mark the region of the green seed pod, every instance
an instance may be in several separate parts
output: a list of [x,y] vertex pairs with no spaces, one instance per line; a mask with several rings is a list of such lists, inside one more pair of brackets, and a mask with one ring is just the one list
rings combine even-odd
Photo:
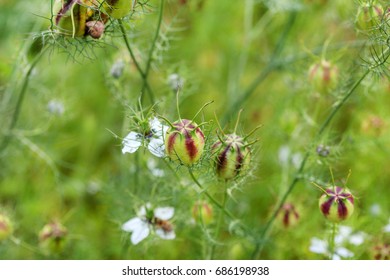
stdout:
[[325,190],[326,194],[324,194],[320,197],[319,204],[320,209],[323,215],[330,221],[336,223],[340,222],[349,218],[352,214],[354,210],[354,199],[352,195],[349,190],[345,189],[336,186],[333,188],[329,188]]
[[217,176],[223,179],[227,180],[235,178],[239,175],[243,174],[249,165],[250,161],[250,149],[246,144],[243,138],[233,133],[233,134],[224,135],[224,139],[216,141],[213,145],[212,148],[215,153],[215,169]]
[[132,0],[106,0],[106,5],[104,5],[105,12],[111,17],[116,19],[120,19],[126,16],[131,12],[132,6]]
[[197,223],[204,224],[206,225],[211,223],[213,219],[213,210],[211,205],[204,201],[197,201],[193,206],[192,211],[192,215],[194,219]]
[[166,134],[165,139],[165,145],[166,153],[171,160],[179,160],[183,164],[189,166],[195,163],[200,159],[204,149],[205,142],[205,138],[203,133],[196,123],[186,119],[183,119],[173,123],[173,127],[169,128]]
[[93,10],[90,8],[95,7],[93,1],[87,0],[57,0],[54,6],[54,11],[57,12],[55,19],[55,25],[59,28],[61,32],[68,36],[77,37],[83,37],[86,33],[86,23],[89,18],[93,15]]
[[2,241],[6,239],[13,234],[13,226],[9,218],[3,214],[0,214],[0,241]]
[[325,60],[323,60],[320,62],[312,65],[309,70],[309,80],[315,91],[323,94],[331,91],[337,86],[339,78],[338,69],[336,66]]
[[53,223],[46,224],[42,229],[39,234],[39,236],[40,246],[47,252],[52,254],[56,254],[62,252],[64,248],[66,242],[67,230],[63,225],[57,222],[51,222]]
[[381,5],[374,2],[370,2],[366,3],[362,3],[358,9],[358,10],[356,18],[356,23],[355,21],[357,28],[358,28],[365,31],[369,30],[375,27],[381,20],[384,15],[384,10],[382,6]]

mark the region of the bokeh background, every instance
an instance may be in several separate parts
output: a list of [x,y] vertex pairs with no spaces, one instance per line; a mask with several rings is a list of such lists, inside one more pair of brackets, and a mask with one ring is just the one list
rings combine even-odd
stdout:
[[[330,227],[318,209],[318,199],[322,192],[310,182],[326,185],[332,182],[331,170],[336,184],[347,185],[356,197],[355,213],[344,225],[365,234],[363,243],[354,245],[347,242],[345,246],[354,253],[353,259],[372,259],[374,247],[389,242],[389,234],[384,228],[389,222],[390,204],[389,147],[390,95],[389,83],[387,77],[370,74],[359,86],[353,96],[341,110],[321,138],[312,142],[320,125],[350,86],[360,77],[370,56],[367,46],[373,41],[358,32],[354,23],[358,5],[356,1],[213,0],[166,0],[164,9],[163,22],[148,80],[156,96],[158,113],[172,120],[176,120],[175,95],[168,82],[169,75],[178,74],[184,81],[180,104],[181,116],[190,118],[208,101],[215,101],[201,114],[204,120],[214,119],[214,111],[225,131],[232,131],[239,109],[243,109],[238,132],[244,135],[261,124],[261,128],[251,137],[260,141],[254,145],[250,175],[233,185],[227,207],[249,227],[260,233],[281,196],[285,192],[306,152],[312,150],[302,178],[288,198],[296,207],[300,217],[297,225],[287,228],[277,219],[260,257],[266,259],[324,259],[328,256],[310,251],[311,238],[328,239]],[[193,223],[191,215],[192,204],[203,195],[196,192],[185,169],[173,165],[180,180],[173,176],[165,163],[157,158],[155,164],[167,174],[159,178],[151,174],[147,164],[152,156],[145,148],[134,154],[121,155],[121,138],[129,132],[131,108],[136,108],[142,81],[127,52],[115,23],[99,41],[84,43],[82,39],[64,44],[69,48],[53,48],[42,57],[32,74],[18,121],[9,145],[0,155],[0,211],[10,217],[14,228],[13,237],[0,242],[0,259],[202,259],[210,246],[217,243],[215,259],[250,259],[255,246],[252,239],[233,229],[232,221],[225,217],[221,232],[216,241],[212,236],[216,221],[205,229]],[[28,63],[26,52],[31,40],[49,27],[50,1],[14,1],[0,0],[0,124],[3,137],[12,115]],[[174,221],[177,238],[169,241],[152,236],[134,247],[129,241],[129,235],[120,230],[121,224],[135,216],[138,208],[149,201],[158,206],[170,205],[176,208]],[[137,59],[144,65],[152,42],[158,17],[159,1],[150,0],[143,11],[125,21]],[[339,69],[337,89],[328,94],[318,94],[309,83],[308,68],[322,58],[332,61]],[[44,225],[56,220],[67,228],[66,242],[61,253],[45,254],[40,248],[38,235]],[[221,197],[224,184],[217,180],[205,162],[206,173],[199,174],[201,179],[217,197]],[[118,79],[111,76],[111,69],[119,60],[125,63],[124,73]],[[330,154],[324,157],[314,152],[319,145],[327,146]],[[214,130],[216,126],[208,125],[205,130]],[[145,96],[145,107],[150,105]],[[220,211],[215,209],[215,220]]]

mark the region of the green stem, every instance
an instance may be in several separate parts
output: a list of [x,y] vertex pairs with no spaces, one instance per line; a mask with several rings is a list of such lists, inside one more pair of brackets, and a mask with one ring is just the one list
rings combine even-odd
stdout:
[[[149,73],[151,65],[151,63],[153,59],[153,53],[156,46],[156,43],[160,33],[161,25],[163,16],[164,4],[164,0],[161,0],[160,3],[160,8],[158,20],[156,30],[149,53],[147,61],[146,68],[144,74],[145,74],[144,83],[141,91],[143,92],[147,85],[147,80]],[[151,95],[149,96],[153,104],[154,97],[155,96]]]
[[263,70],[255,79],[250,85],[240,96],[230,107],[226,112],[223,118],[222,124],[227,122],[232,113],[237,111],[247,99],[251,97],[257,87],[267,78],[269,74],[279,66],[277,59],[285,46],[285,42],[287,38],[289,33],[291,30],[296,18],[296,12],[291,12],[291,13],[287,21],[284,29],[272,54],[269,62]]
[[23,79],[22,87],[21,88],[13,115],[7,131],[0,146],[0,152],[4,151],[8,145],[11,139],[12,135],[12,131],[15,127],[19,118],[21,109],[26,93],[26,92],[31,75],[37,63],[38,63],[46,49],[43,49],[40,54],[36,56],[34,60],[30,65]]
[[329,252],[330,254],[329,259],[332,260],[335,252],[335,238],[338,228],[336,223],[332,223],[332,227],[331,232],[329,243]]
[[197,179],[193,173],[193,172],[189,166],[188,169],[190,175],[192,179],[195,183],[202,191],[214,205],[218,208],[230,218],[233,220],[237,220],[231,212],[224,208],[222,204],[220,203],[213,197],[209,194]]
[[118,19],[119,26],[121,31],[123,40],[124,40],[126,47],[133,61],[135,66],[141,77],[143,81],[143,89],[141,92],[146,88],[149,95],[150,100],[153,105],[154,103],[154,94],[147,80],[147,76],[143,70],[138,62],[130,45],[125,28],[121,19]]
[[[223,220],[224,214],[223,216],[224,212],[222,210],[219,214],[215,234],[215,240],[217,240],[220,232]],[[228,193],[225,185],[224,193],[223,197],[222,204],[223,209],[226,209],[226,205],[228,196]],[[214,257],[215,250],[216,246],[216,244],[214,243],[211,248],[210,254],[210,258],[208,259],[213,259]]]
[[[300,181],[308,159],[311,153],[311,149],[308,149],[291,183],[278,204],[263,230],[260,232],[259,237],[252,255],[253,258],[258,259],[260,255],[264,245],[265,238],[273,223],[276,218],[277,214],[280,210],[284,204],[290,194],[298,182]],[[333,119],[337,113],[341,108],[347,101],[355,91],[355,90],[361,83],[369,73],[371,69],[367,69],[362,75],[351,87],[340,102],[336,105],[322,124],[319,129],[314,138],[310,147],[320,138],[325,130]]]

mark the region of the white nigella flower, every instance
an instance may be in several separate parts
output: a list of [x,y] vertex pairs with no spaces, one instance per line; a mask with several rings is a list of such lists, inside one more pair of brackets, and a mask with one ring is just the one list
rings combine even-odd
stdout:
[[124,138],[122,142],[123,146],[122,151],[123,154],[128,153],[133,153],[138,150],[141,145],[147,146],[148,150],[154,155],[158,157],[163,157],[165,154],[165,147],[163,138],[165,134],[168,129],[168,126],[162,125],[158,119],[155,117],[149,120],[149,131],[142,134],[137,132],[132,131]]
[[153,158],[149,158],[147,161],[147,166],[150,171],[151,172],[153,176],[158,177],[164,177],[165,175],[165,173],[163,169],[158,168],[158,166],[156,160]]
[[129,220],[122,225],[122,230],[129,232],[132,232],[131,239],[132,244],[136,245],[143,240],[149,235],[151,229],[153,229],[157,235],[163,239],[174,239],[176,236],[171,224],[168,220],[172,218],[174,214],[174,207],[163,207],[152,209],[149,203],[139,209],[138,216]]

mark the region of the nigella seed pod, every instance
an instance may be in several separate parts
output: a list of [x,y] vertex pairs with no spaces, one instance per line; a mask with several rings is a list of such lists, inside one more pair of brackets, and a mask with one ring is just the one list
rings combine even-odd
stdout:
[[165,136],[165,145],[166,153],[171,160],[179,160],[183,164],[189,166],[199,161],[204,149],[205,142],[205,138],[203,133],[199,127],[195,122],[186,119],[182,119],[174,123],[173,123],[171,128],[169,128]]
[[387,243],[383,244],[377,245],[376,246],[372,248],[372,254],[374,259],[377,260],[390,260],[390,244],[386,244]]
[[319,206],[322,213],[328,220],[335,223],[340,222],[349,218],[352,214],[354,210],[354,197],[348,189],[344,189],[340,187],[335,186],[334,188],[329,188],[325,190],[326,193],[321,196],[319,202]]
[[53,254],[60,253],[63,249],[65,245],[66,241],[66,237],[68,233],[67,229],[61,224],[58,222],[52,222],[50,223],[45,225],[42,229],[39,234],[39,238],[40,246],[46,251]]
[[206,225],[211,223],[213,219],[213,209],[211,205],[204,201],[197,201],[193,206],[192,211],[192,215],[194,219],[197,223],[204,224]]
[[322,94],[327,93],[334,89],[337,85],[339,76],[338,73],[338,69],[336,66],[325,60],[323,60],[320,62],[312,65],[309,70],[309,80],[314,90]]
[[97,39],[98,39],[103,35],[105,28],[105,26],[103,22],[101,21],[88,21],[86,24],[87,30],[87,34],[89,34],[92,38]]
[[245,171],[249,164],[250,160],[250,149],[246,144],[243,138],[233,133],[233,134],[224,135],[224,139],[219,140],[214,143],[212,147],[213,151],[215,151],[215,169],[217,176],[223,179],[227,180],[235,178],[240,175]]
[[287,203],[283,205],[279,212],[279,216],[280,216],[282,223],[285,228],[293,227],[294,226],[298,223],[300,216],[296,209],[294,205],[289,203]]
[[104,9],[110,17],[117,19],[121,19],[129,14],[132,8],[132,0],[106,0],[104,5]]
[[5,215],[4,214],[0,214],[0,241],[7,239],[8,237],[12,235],[13,231],[13,226],[9,218]]
[[384,10],[382,6],[378,3],[373,2],[370,2],[366,3],[362,3],[359,8],[357,13],[356,20],[356,26],[361,30],[367,31],[373,28],[381,21],[383,16],[384,16]]

